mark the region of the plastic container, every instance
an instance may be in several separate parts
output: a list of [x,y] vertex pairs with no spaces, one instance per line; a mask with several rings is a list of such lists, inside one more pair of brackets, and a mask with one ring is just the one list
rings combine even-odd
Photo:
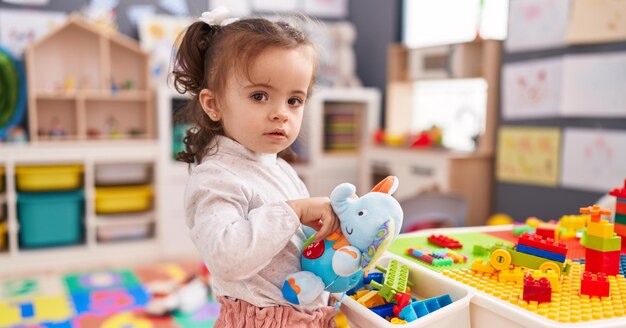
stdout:
[[146,163],[112,163],[110,164],[100,164],[96,166],[95,175],[95,179],[96,185],[102,186],[121,185],[145,184],[149,182],[150,178],[150,166]]
[[96,212],[99,214],[109,214],[144,211],[150,209],[153,192],[151,186],[122,186],[118,187],[100,187],[96,188],[95,197],[95,202]]
[[83,167],[80,165],[62,165],[58,166],[22,166],[16,167],[17,185],[17,190],[30,192],[35,191],[56,191],[77,189],[81,187]]
[[130,221],[128,222],[122,222],[114,224],[99,226],[97,232],[98,241],[107,242],[120,240],[139,239],[144,239],[150,237],[152,222],[136,222]]
[[368,309],[349,297],[345,297],[341,309],[347,319],[351,328],[360,327],[364,328],[375,327],[418,327],[461,328],[470,327],[470,301],[474,294],[474,289],[466,286],[427,269],[411,263],[400,257],[387,253],[381,257],[377,263],[385,268],[391,259],[395,259],[409,266],[409,280],[413,282],[411,294],[423,299],[449,294],[454,302],[412,322],[402,325],[393,324]]
[[18,193],[17,202],[20,242],[22,247],[44,247],[48,246],[76,244],[82,241],[82,222],[84,210],[84,196],[82,191],[70,191],[66,192],[28,193]]

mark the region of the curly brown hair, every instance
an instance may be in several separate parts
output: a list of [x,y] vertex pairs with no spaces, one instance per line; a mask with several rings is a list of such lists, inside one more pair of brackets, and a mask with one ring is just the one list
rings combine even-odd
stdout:
[[[199,163],[211,150],[211,142],[218,135],[225,135],[220,121],[212,121],[204,111],[197,96],[205,87],[218,95],[223,94],[229,74],[242,74],[250,79],[249,67],[260,53],[266,49],[272,47],[291,49],[304,46],[314,47],[308,36],[301,30],[286,22],[274,22],[261,18],[251,18],[236,21],[225,26],[209,25],[200,21],[193,23],[180,35],[178,40],[180,45],[175,56],[173,73],[175,89],[181,94],[188,93],[193,97],[179,112],[177,119],[192,123],[193,127],[187,131],[184,139],[185,149],[177,154],[177,160],[192,164]],[[310,95],[316,76],[317,57],[315,55],[313,74],[307,95]],[[278,155],[288,160],[293,159],[293,153],[289,147]]]

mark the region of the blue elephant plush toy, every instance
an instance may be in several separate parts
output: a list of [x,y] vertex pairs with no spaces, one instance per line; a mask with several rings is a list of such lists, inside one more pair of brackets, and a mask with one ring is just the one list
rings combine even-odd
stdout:
[[318,242],[313,242],[314,235],[310,237],[304,245],[301,260],[302,271],[291,274],[286,278],[282,288],[283,297],[293,304],[308,304],[314,301],[324,290],[335,293],[348,291],[357,285],[362,277],[372,268],[378,258],[398,235],[403,221],[403,214],[400,204],[391,195],[398,188],[398,178],[391,176],[384,179],[368,193],[359,198],[355,195],[356,189],[352,184],[344,183],[336,187],[332,192],[330,198],[333,209],[340,221],[341,230]]

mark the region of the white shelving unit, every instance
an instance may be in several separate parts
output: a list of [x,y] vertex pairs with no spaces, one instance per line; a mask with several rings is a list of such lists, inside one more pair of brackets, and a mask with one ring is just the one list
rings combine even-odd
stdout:
[[359,163],[363,154],[363,150],[379,126],[381,97],[379,91],[374,88],[335,88],[331,89],[316,89],[307,103],[301,132],[298,139],[299,147],[298,151],[302,160],[293,166],[306,184],[312,196],[328,196],[335,186],[344,182],[349,182],[356,185],[359,193],[366,192],[369,186],[363,186],[359,184],[358,174],[360,167]]
[[[0,166],[4,167],[6,179],[5,191],[7,206],[6,218],[8,226],[8,249],[0,254],[0,274],[50,268],[61,264],[65,267],[93,266],[109,261],[116,263],[123,261],[133,262],[154,260],[160,256],[159,239],[161,235],[160,219],[158,206],[154,206],[144,213],[145,224],[152,224],[151,233],[140,239],[100,242],[97,237],[97,229],[102,225],[110,224],[99,220],[95,209],[96,195],[95,172],[97,165],[109,163],[145,163],[155,172],[159,170],[160,149],[157,141],[128,141],[122,143],[113,141],[96,143],[84,142],[69,142],[41,145],[3,145],[0,149]],[[18,193],[16,182],[16,167],[26,165],[63,165],[76,164],[83,166],[82,184],[81,188],[84,193],[84,214],[82,220],[83,238],[82,243],[69,246],[30,248],[22,248],[19,242]],[[148,184],[154,190],[153,203],[160,197],[160,178],[158,174],[152,174]],[[131,223],[120,217],[115,219],[117,224]]]

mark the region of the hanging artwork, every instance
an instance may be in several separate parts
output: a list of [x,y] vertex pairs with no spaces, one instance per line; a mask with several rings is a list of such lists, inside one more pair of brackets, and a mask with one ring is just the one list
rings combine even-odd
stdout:
[[561,89],[562,79],[562,60],[559,58],[548,59],[507,64],[504,68],[502,85],[503,87],[503,107],[502,111],[505,119],[522,119],[544,117],[553,117],[559,115]]
[[25,47],[40,37],[46,35],[53,29],[63,24],[68,16],[65,13],[59,12],[5,9],[0,9],[0,43],[11,52],[17,58],[21,58]]
[[496,176],[499,181],[504,182],[550,186],[556,186],[558,181],[560,134],[559,128],[516,127],[510,126],[500,127],[497,157],[497,167]]
[[626,176],[626,153],[623,148],[626,143],[626,132],[618,130],[566,128],[564,132],[562,183],[564,187],[605,193],[621,183]]
[[565,45],[565,33],[568,17],[570,4],[570,0],[517,0],[508,2],[510,6],[509,15],[509,25],[508,36],[505,42],[505,47],[508,52],[515,52],[560,47]]
[[574,0],[571,12],[566,38],[567,42],[571,44],[581,44],[611,42],[626,40],[626,1],[618,0]]

